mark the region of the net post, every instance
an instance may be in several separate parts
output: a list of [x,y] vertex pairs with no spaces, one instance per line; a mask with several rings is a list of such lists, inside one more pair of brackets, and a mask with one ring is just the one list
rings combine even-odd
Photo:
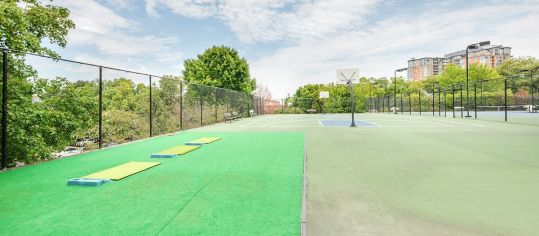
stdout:
[[103,106],[102,97],[103,91],[103,87],[102,74],[103,68],[101,65],[99,68],[99,92],[98,99],[99,106],[98,133],[98,148],[101,149],[102,147],[102,133],[103,135],[102,128],[102,122],[103,114],[102,116]]
[[402,115],[404,111],[403,110],[403,95],[401,92],[400,96],[401,94],[400,98],[401,106],[401,115]]
[[2,48],[2,59],[3,57],[2,66],[3,69],[2,74],[2,104],[1,131],[2,132],[1,149],[2,158],[1,165],[1,170],[7,169],[7,128],[8,124],[7,123],[8,101],[7,96],[8,98],[8,52],[6,48]]
[[504,82],[504,108],[505,112],[504,110],[505,116],[505,121],[506,123],[508,119],[507,114],[507,107],[508,109],[507,102],[507,80],[505,77]]

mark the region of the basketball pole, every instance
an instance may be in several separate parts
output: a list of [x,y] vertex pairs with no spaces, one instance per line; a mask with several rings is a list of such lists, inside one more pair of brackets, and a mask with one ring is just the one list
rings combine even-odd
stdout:
[[341,74],[347,81],[347,83],[349,86],[351,98],[351,107],[352,121],[350,127],[356,127],[354,115],[355,111],[355,103],[352,79],[354,77],[355,73],[355,71],[350,78],[347,78],[342,72]]

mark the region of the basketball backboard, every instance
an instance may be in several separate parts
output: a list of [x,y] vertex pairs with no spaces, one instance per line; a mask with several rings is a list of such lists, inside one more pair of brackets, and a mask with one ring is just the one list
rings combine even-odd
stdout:
[[344,84],[348,83],[349,81],[353,83],[359,83],[359,69],[355,68],[349,68],[347,69],[338,69],[337,72],[336,77],[337,75],[337,83]]
[[323,99],[324,98],[329,98],[329,91],[320,91],[320,93],[319,98]]

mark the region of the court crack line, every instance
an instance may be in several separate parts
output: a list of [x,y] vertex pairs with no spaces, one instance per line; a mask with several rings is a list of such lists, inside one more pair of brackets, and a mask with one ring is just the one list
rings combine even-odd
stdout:
[[190,204],[198,195],[200,193],[211,183],[221,175],[219,175],[213,178],[209,181],[192,196],[187,203],[176,212],[163,226],[157,233],[156,235],[160,235],[163,230]]

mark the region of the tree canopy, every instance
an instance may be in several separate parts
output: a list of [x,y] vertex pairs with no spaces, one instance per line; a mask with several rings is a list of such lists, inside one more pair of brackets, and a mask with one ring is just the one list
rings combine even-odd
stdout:
[[187,59],[184,63],[183,79],[188,82],[199,84],[240,91],[250,94],[255,89],[256,85],[255,80],[251,79],[249,71],[249,66],[247,62],[244,58],[240,58],[238,51],[232,48],[224,46],[213,46],[205,51],[204,53],[198,55],[196,59]]

